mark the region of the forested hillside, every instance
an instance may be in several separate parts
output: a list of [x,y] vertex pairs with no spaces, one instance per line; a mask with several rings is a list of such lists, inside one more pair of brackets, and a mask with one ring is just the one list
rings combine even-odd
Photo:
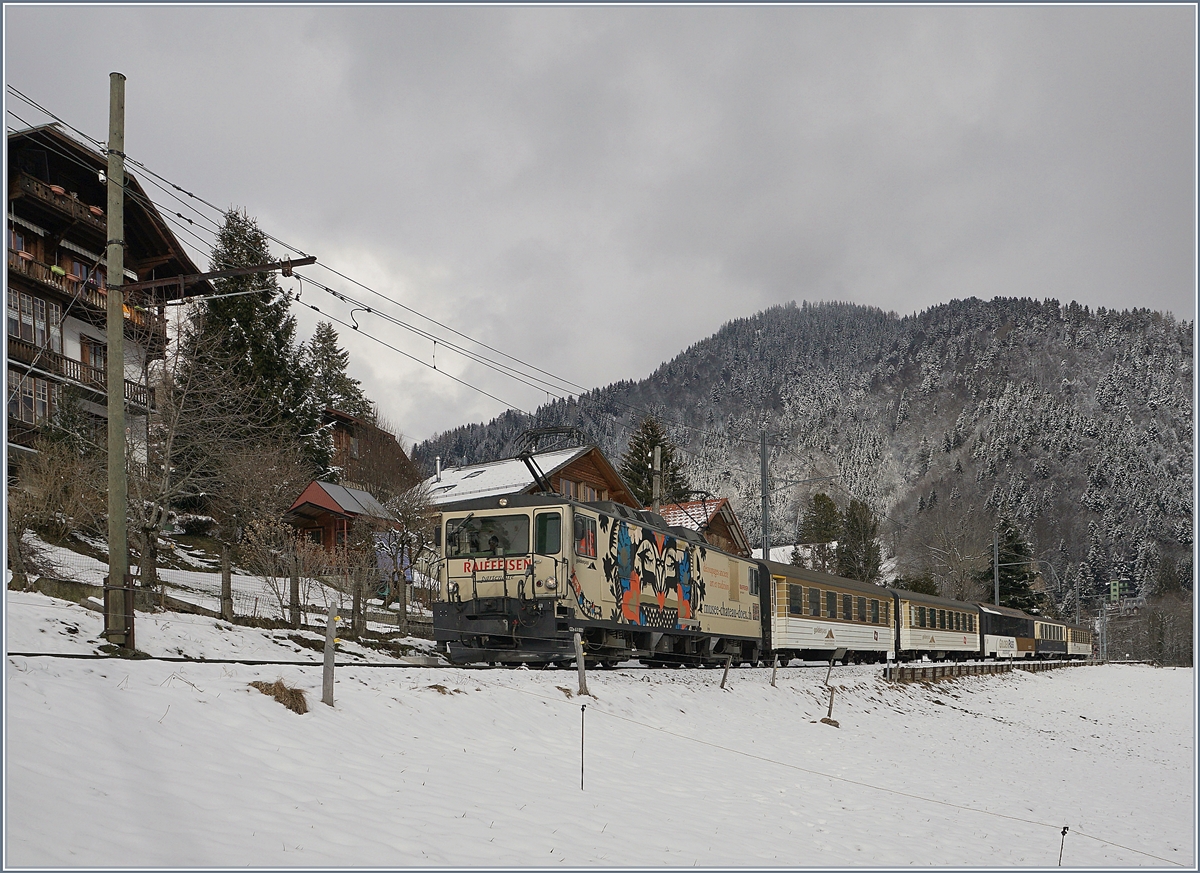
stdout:
[[[1097,591],[1113,578],[1128,577],[1143,594],[1181,582],[1190,587],[1192,538],[1193,324],[1149,310],[1116,311],[1027,299],[957,300],[906,318],[850,303],[788,304],[731,322],[638,382],[620,382],[540,409],[534,418],[508,412],[487,425],[466,425],[418,446],[416,461],[431,471],[435,455],[459,464],[511,456],[520,433],[530,426],[571,425],[581,428],[615,460],[624,452],[632,430],[648,411],[655,414],[681,449],[691,486],[731,498],[752,542],[760,538],[759,432],[770,433],[770,528],[775,545],[794,542],[799,511],[819,490],[845,505],[853,495],[881,515],[880,537],[901,573],[931,573],[948,594],[970,595],[970,575],[991,558],[991,532],[1002,517],[1021,528],[1039,558],[1053,565],[1045,581],[1065,608],[1078,576],[1085,592]],[[819,476],[838,476],[823,483],[786,484]]]

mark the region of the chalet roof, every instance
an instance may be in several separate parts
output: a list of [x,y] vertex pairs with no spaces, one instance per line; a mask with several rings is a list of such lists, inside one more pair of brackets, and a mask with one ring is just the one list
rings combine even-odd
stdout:
[[698,500],[660,506],[660,514],[669,526],[686,528],[699,531],[711,529],[714,519],[720,516],[728,529],[735,544],[748,555],[750,551],[749,543],[728,499],[720,498],[716,500]]
[[[436,475],[425,480],[431,505],[437,506],[472,499],[523,493],[534,487],[536,483],[526,463],[518,457],[476,465],[444,468],[439,479]],[[591,445],[533,454],[532,459],[547,478],[592,450]]]
[[292,515],[311,517],[323,511],[350,517],[363,516],[385,520],[393,518],[391,513],[370,494],[364,490],[320,481],[314,481],[308,485],[287,512]]

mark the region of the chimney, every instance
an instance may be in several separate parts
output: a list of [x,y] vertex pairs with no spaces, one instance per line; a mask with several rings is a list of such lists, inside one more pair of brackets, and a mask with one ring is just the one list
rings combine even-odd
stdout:
[[435,469],[436,467],[435,479],[436,483],[441,481],[441,460],[440,456],[435,456]]

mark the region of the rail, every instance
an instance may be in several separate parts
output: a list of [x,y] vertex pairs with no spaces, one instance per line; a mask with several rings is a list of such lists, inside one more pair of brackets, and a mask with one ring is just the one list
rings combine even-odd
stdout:
[[[107,308],[107,288],[90,281],[84,282],[72,274],[59,274],[54,272],[50,265],[30,258],[11,248],[8,251],[8,268],[36,282],[46,285],[104,314]],[[124,317],[129,326],[153,333],[165,333],[166,319],[135,305],[124,304],[123,309]]]
[[19,173],[14,180],[10,193],[10,199],[25,195],[30,196],[44,203],[49,204],[59,211],[68,215],[73,221],[82,223],[102,234],[107,234],[107,222],[101,207],[90,205],[82,201],[72,192],[67,192],[60,187],[52,186],[26,173]]
[[[61,377],[81,386],[102,393],[107,389],[107,374],[104,369],[91,366],[65,356],[48,348],[42,347],[14,337],[8,336],[8,354],[12,360],[33,366],[49,374]],[[125,400],[144,408],[150,408],[151,397],[145,386],[125,379]]]
[[974,664],[947,664],[912,666],[890,666],[884,669],[884,678],[895,682],[938,681],[942,679],[973,675],[985,675],[1003,673],[1019,670],[1030,672],[1041,672],[1065,667],[1097,665],[1104,662],[1092,659],[1069,661],[1033,661],[1029,660]]

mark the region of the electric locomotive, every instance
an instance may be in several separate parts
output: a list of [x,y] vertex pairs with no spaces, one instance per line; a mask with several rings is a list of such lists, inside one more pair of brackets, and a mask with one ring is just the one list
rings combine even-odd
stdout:
[[452,663],[567,664],[575,659],[574,634],[580,636],[586,660],[608,667],[632,657],[651,664],[716,665],[727,661],[757,663],[763,649],[758,564],[712,547],[699,532],[669,525],[658,515],[610,501],[581,502],[554,493],[484,498],[461,503],[441,514],[435,541],[440,550],[438,565],[439,600],[434,607],[434,638]]

